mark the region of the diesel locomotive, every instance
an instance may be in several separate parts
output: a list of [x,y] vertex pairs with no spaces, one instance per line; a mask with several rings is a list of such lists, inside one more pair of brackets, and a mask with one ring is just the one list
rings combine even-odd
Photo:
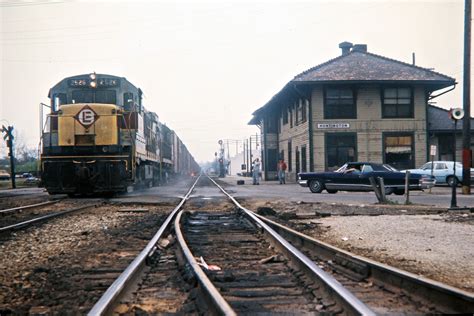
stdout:
[[50,194],[65,193],[71,195],[77,194],[100,193],[110,194],[127,191],[128,187],[134,185],[152,186],[167,182],[170,178],[179,174],[199,173],[199,166],[174,131],[160,122],[157,114],[146,110],[143,104],[143,92],[125,78],[109,75],[92,73],[65,78],[50,89],[48,96],[51,102],[50,111],[46,118],[42,134],[41,157],[41,179],[44,186]]

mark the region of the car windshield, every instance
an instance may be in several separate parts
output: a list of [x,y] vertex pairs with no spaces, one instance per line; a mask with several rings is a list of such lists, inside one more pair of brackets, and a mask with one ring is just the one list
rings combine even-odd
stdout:
[[368,164],[348,164],[346,163],[334,172],[341,173],[346,173],[351,170],[360,172],[365,173],[376,171],[381,171],[398,172],[398,170],[390,165],[386,164],[376,164],[372,163]]
[[339,168],[340,169],[335,170],[335,172],[340,173],[344,173],[344,172],[347,168],[347,164],[344,164],[344,165]]
[[383,167],[387,169],[388,171],[399,172],[399,170],[392,166],[387,164],[383,164]]

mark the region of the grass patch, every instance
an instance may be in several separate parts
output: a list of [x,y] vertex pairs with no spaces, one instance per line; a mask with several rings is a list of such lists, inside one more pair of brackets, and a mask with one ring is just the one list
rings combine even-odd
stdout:
[[[16,187],[18,188],[37,187],[37,184],[27,184],[25,183],[26,179],[24,178],[17,178],[15,179]],[[11,189],[11,180],[0,180],[0,190],[4,190]]]

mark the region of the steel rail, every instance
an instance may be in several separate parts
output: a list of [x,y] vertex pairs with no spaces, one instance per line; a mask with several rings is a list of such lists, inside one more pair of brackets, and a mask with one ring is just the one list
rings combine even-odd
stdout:
[[183,197],[178,205],[168,216],[157,232],[146,246],[113,283],[110,286],[89,312],[88,315],[102,315],[107,313],[111,313],[114,306],[124,292],[128,285],[144,267],[148,256],[156,250],[156,244],[162,236],[165,231],[169,228],[170,224],[175,216],[187,200],[194,189],[201,176],[199,176],[184,197]]
[[300,245],[304,248],[314,251],[323,258],[332,260],[338,255],[351,261],[356,262],[369,267],[369,275],[375,279],[379,280],[384,283],[401,288],[404,292],[430,301],[437,305],[442,301],[442,306],[449,308],[460,313],[469,313],[474,311],[474,294],[409,272],[395,268],[379,262],[360,256],[351,253],[296,231],[262,216],[255,214],[258,217],[294,243]]
[[33,208],[40,206],[42,206],[54,204],[59,202],[60,200],[59,198],[58,200],[48,201],[34,204],[22,206],[6,209],[0,210],[0,214],[3,214],[16,211]]
[[92,207],[98,205],[96,204],[88,204],[90,205],[86,205],[71,209],[55,213],[49,214],[35,218],[22,222],[0,228],[0,233],[6,232],[7,231],[14,230],[26,227],[30,225],[38,223],[56,217],[64,215],[69,213],[74,212],[85,209],[86,208]]
[[282,250],[286,252],[290,256],[294,258],[299,262],[301,267],[315,276],[320,280],[322,285],[326,288],[329,293],[334,294],[333,298],[339,302],[343,306],[345,313],[350,314],[371,315],[375,315],[377,314],[368,307],[343,286],[333,277],[317,266],[312,260],[307,257],[300,251],[288,242],[268,225],[258,218],[255,213],[245,208],[219,185],[212,178],[208,177],[236,206],[251,218],[271,236],[275,240]]
[[236,315],[236,313],[228,303],[222,296],[204,272],[200,267],[196,261],[192,253],[187,245],[180,227],[180,222],[182,211],[180,211],[176,217],[175,222],[175,233],[180,246],[182,252],[186,260],[190,266],[202,290],[206,297],[204,297],[208,304],[208,307],[212,307],[213,314],[226,315]]

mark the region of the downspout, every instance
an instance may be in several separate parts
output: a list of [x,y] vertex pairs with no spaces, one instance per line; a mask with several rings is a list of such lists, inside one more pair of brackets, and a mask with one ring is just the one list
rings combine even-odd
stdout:
[[312,104],[312,98],[310,95],[309,101],[308,114],[308,118],[309,148],[309,152],[310,172],[314,172],[314,156],[313,135],[313,125]]
[[429,105],[428,101],[432,100],[451,91],[455,89],[455,88],[457,84],[456,81],[451,88],[440,93],[434,96],[430,95],[432,93],[425,93],[426,97],[426,103],[425,114],[426,120],[425,118],[427,135],[426,138],[426,161],[430,161],[431,157],[430,156],[430,137],[431,133],[429,126],[428,117],[429,109]]
[[264,155],[263,160],[264,158],[264,171],[265,181],[268,181],[268,173],[267,168],[268,162],[268,158],[267,139],[267,134],[266,129],[265,118],[266,117],[262,118],[262,130],[264,138],[264,150],[262,151]]
[[425,90],[425,114],[426,134],[426,161],[430,161],[430,137],[431,133],[430,132],[430,125],[428,121],[429,117],[429,105],[428,101],[430,98],[430,93]]

